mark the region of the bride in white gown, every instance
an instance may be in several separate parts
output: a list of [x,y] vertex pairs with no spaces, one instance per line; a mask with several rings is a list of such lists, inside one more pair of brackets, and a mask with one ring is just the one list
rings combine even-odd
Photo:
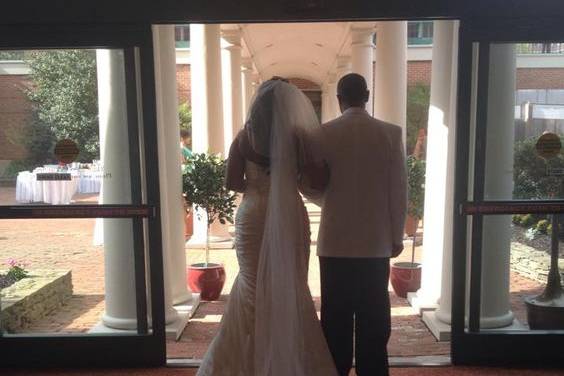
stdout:
[[306,211],[298,190],[298,182],[304,161],[304,148],[298,135],[319,123],[310,102],[300,90],[281,79],[272,79],[262,84],[249,111],[249,116],[244,128],[231,145],[228,167],[227,180],[228,188],[245,193],[236,215],[236,250],[240,271],[234,283],[220,327],[203,360],[197,376],[336,376],[337,373],[318,320],[307,281],[309,253],[309,227]]

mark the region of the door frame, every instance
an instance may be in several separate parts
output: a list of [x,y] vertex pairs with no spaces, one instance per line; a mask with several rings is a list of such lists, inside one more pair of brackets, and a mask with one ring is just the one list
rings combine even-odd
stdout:
[[[564,360],[560,350],[564,344],[564,331],[498,332],[480,331],[481,269],[482,258],[481,243],[482,219],[484,215],[504,215],[536,212],[550,214],[564,213],[564,200],[527,201],[523,200],[505,201],[484,201],[484,182],[487,109],[487,87],[489,76],[489,43],[494,42],[507,42],[564,41],[564,26],[555,18],[537,19],[515,19],[486,19],[462,20],[460,24],[459,45],[455,186],[453,241],[452,322],[451,355],[454,365],[507,365],[564,366]],[[477,83],[475,133],[471,131],[473,80]],[[469,191],[470,176],[473,176],[473,192]],[[476,77],[473,67],[476,63],[478,71]],[[476,59],[474,48],[478,48]]]
[[[2,357],[1,367],[41,367],[156,366],[166,364],[164,288],[159,185],[150,183],[143,186],[142,182],[159,182],[157,142],[155,86],[152,30],[150,25],[144,24],[64,24],[54,25],[28,25],[0,26],[0,49],[117,48],[124,50],[128,125],[130,149],[129,155],[132,186],[132,203],[127,205],[54,205],[50,206],[28,205],[0,206],[0,219],[19,218],[131,218],[133,223],[134,247],[135,287],[138,317],[142,317],[138,324],[137,333],[116,334],[62,335],[3,335],[0,330],[0,353]],[[151,313],[149,322],[147,313],[149,308]],[[147,295],[151,301],[147,305]]]

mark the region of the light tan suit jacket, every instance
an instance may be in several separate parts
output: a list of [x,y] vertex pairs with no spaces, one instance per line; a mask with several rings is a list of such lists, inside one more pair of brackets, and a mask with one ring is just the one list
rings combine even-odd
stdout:
[[362,108],[349,108],[340,117],[321,126],[310,134],[311,148],[315,160],[324,161],[329,165],[330,177],[328,185],[323,193],[321,222],[318,239],[317,252],[319,256],[332,257],[391,257],[392,245],[402,245],[407,203],[407,192],[405,160],[405,151],[402,140],[402,129],[398,126],[375,119]]

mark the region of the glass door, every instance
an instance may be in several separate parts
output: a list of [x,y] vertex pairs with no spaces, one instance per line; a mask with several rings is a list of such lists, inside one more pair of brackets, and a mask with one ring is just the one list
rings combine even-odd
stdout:
[[495,24],[481,21],[462,23],[460,44],[456,179],[454,236],[452,358],[455,364],[508,364],[563,365],[561,350],[564,345],[564,296],[561,280],[564,263],[564,156],[564,28],[551,20],[533,25],[521,20],[496,20]]
[[147,184],[158,180],[152,40],[150,26],[141,25],[92,27],[87,25],[67,27],[32,26],[4,28],[0,31],[0,201],[0,348],[2,366],[159,365],[165,362],[163,286],[158,184]]

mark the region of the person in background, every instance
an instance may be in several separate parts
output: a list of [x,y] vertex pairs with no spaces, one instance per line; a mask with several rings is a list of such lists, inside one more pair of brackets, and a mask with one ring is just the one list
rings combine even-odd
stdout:
[[[193,154],[190,148],[191,142],[191,133],[183,128],[180,132],[181,163],[181,170],[183,174],[188,167],[190,163],[190,159]],[[184,197],[182,197],[182,202],[185,212],[184,220],[185,222],[185,239],[189,240],[193,233],[193,221],[192,210],[191,206],[187,205],[186,201]]]
[[180,144],[182,155],[182,165],[187,164],[192,155],[192,152],[190,148],[191,140],[191,136],[189,131],[183,129],[181,130],[180,131]]

